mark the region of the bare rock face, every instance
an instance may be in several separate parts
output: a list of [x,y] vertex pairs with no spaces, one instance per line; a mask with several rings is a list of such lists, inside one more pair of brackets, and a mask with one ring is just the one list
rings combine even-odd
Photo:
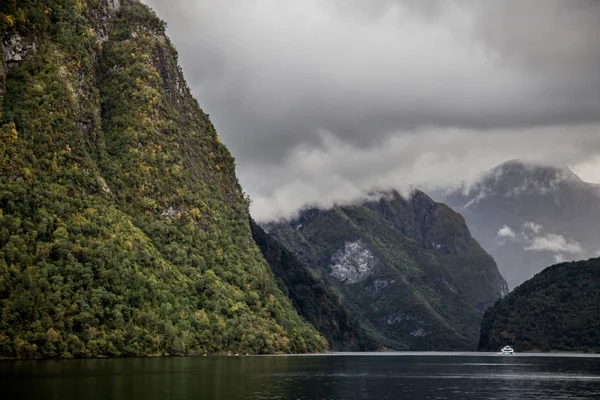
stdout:
[[6,75],[11,68],[20,63],[26,60],[35,52],[36,48],[35,42],[28,43],[18,32],[12,32],[4,35],[0,40],[0,51],[1,55],[0,62],[0,100],[4,97],[6,81]]
[[360,282],[371,276],[378,260],[374,256],[361,240],[351,242],[347,242],[342,250],[341,249],[332,256],[331,275],[346,284],[352,284]]
[[103,42],[108,41],[112,27],[112,21],[113,19],[121,9],[121,4],[120,0],[106,0],[101,2],[100,2],[97,8],[90,6],[89,11],[93,17],[94,25],[94,34],[97,40]]
[[119,11],[121,6],[120,1],[121,0],[109,0],[107,1],[109,9],[112,13],[115,13]]
[[9,68],[17,63],[24,61],[30,57],[36,49],[36,42],[28,43],[19,33],[15,32],[5,36],[2,40],[2,51],[4,60],[8,68]]

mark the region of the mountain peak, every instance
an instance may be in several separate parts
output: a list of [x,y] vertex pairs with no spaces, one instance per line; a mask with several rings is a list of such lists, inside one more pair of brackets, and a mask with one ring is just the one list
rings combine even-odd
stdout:
[[485,174],[486,179],[492,177],[497,180],[507,177],[519,178],[517,177],[533,179],[539,181],[545,181],[550,182],[562,181],[581,182],[581,179],[566,165],[559,165],[537,161],[533,161],[517,159],[514,159],[503,163],[493,168]]
[[[598,251],[598,237],[595,223],[600,217],[600,191],[596,186],[581,180],[569,167],[544,163],[519,160],[512,160],[497,166],[486,173],[474,184],[450,192],[438,199],[461,211],[473,235],[496,260],[501,272],[511,287],[515,287],[531,277],[556,260],[570,260],[593,255]],[[533,233],[527,229],[531,226],[537,227]]]
[[480,197],[487,197],[490,193],[507,197],[514,197],[524,195],[544,195],[558,192],[561,188],[570,187],[578,187],[585,184],[567,165],[554,165],[547,163],[518,160],[512,160],[501,164],[484,173],[480,180],[465,191],[468,196],[475,196],[476,203]]

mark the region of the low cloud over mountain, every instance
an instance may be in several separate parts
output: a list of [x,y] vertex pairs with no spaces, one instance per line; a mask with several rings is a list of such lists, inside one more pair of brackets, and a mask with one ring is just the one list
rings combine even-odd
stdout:
[[511,161],[494,168],[473,183],[465,185],[459,189],[452,189],[447,192],[437,193],[437,198],[444,201],[463,214],[473,235],[496,260],[500,271],[512,289],[553,263],[590,258],[600,255],[600,233],[596,224],[600,219],[600,187],[583,181],[567,167],[558,167],[519,161]]
[[241,183],[254,200],[252,212],[259,219],[292,214],[305,203],[329,204],[355,197],[374,187],[402,189],[413,183],[446,183],[459,177],[471,176],[510,158],[529,158],[572,165],[590,180],[599,182],[600,150],[600,45],[600,3],[591,0],[457,1],[372,0],[269,0],[216,2],[212,0],[147,0],[167,21],[192,88],[237,159]]

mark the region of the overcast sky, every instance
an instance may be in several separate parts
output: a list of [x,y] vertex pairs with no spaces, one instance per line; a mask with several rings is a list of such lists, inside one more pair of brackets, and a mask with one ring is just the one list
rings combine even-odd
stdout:
[[354,198],[371,189],[406,188],[411,184],[455,182],[470,177],[508,159],[522,158],[570,165],[586,180],[600,183],[600,0],[456,0],[146,0],[168,24],[168,33],[177,48],[188,84],[237,160],[237,172],[245,192],[253,199],[252,213],[259,221],[289,215],[307,203],[325,205]]

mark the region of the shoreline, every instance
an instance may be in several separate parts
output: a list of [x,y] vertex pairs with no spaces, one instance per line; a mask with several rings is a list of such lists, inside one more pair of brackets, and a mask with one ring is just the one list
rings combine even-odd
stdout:
[[508,358],[512,357],[527,358],[600,358],[600,353],[562,352],[557,351],[545,353],[541,352],[523,352],[507,355],[497,352],[457,352],[435,351],[385,351],[381,352],[338,352],[316,353],[294,354],[201,354],[179,355],[149,355],[118,357],[101,356],[91,357],[53,358],[21,359],[13,357],[0,357],[0,363],[6,362],[58,361],[93,360],[118,360],[141,359],[176,358],[232,358],[255,357],[369,357],[469,357],[499,357]]

